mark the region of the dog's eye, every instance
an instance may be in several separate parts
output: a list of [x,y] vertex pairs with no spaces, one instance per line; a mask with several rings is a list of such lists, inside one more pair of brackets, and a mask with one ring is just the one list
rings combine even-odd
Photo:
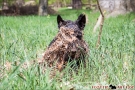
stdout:
[[78,33],[76,37],[80,40],[82,39],[82,33]]
[[77,30],[74,31],[76,37],[80,40],[82,39],[82,32],[81,32]]

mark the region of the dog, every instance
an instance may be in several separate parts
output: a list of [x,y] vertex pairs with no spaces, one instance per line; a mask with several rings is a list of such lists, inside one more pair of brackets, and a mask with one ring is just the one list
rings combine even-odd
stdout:
[[65,67],[66,63],[71,61],[74,60],[84,59],[88,53],[89,49],[87,44],[83,39],[83,32],[86,22],[86,16],[84,14],[80,14],[77,20],[75,21],[67,20],[63,20],[61,16],[59,14],[57,17],[57,22],[59,30],[58,33],[55,38],[51,41],[49,45],[45,51],[44,55],[43,56],[43,60],[45,60],[50,67],[55,66],[56,66],[56,68],[60,71]]

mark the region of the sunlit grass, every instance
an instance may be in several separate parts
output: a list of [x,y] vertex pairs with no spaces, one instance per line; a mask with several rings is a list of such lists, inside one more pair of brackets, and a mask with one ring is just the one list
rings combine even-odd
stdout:
[[[49,44],[52,39],[54,38],[58,31],[56,20],[56,16],[49,16],[45,17],[35,16],[29,16],[7,17],[1,16],[0,19],[0,63],[1,67],[7,62],[11,62],[12,66],[11,70],[7,72],[7,74],[0,78],[0,90],[10,90],[14,89],[19,90],[67,90],[73,87],[77,89],[86,89],[90,90],[92,85],[111,85],[109,84],[118,85],[134,85],[134,78],[133,74],[134,66],[134,60],[133,56],[135,45],[134,38],[135,40],[135,26],[134,21],[132,21],[135,17],[132,13],[127,15],[121,16],[114,18],[105,19],[105,23],[104,23],[100,47],[97,49],[95,48],[98,35],[98,31],[95,33],[92,32],[95,23],[99,14],[99,13],[92,12],[83,10],[78,11],[72,10],[60,10],[59,14],[61,14],[63,18],[72,20],[76,20],[78,15],[81,13],[86,13],[88,20],[84,32],[84,38],[88,44],[90,49],[90,55],[86,64],[86,67],[80,67],[77,72],[69,66],[70,64],[62,71],[63,75],[62,75],[58,71],[56,75],[52,80],[49,75],[51,70],[48,67],[47,72],[43,74],[38,65],[32,65],[27,69],[23,69],[19,66],[13,65],[17,61],[22,62],[34,60],[37,58],[37,55],[42,53],[46,48]],[[1,74],[4,73],[1,69],[0,71]]]

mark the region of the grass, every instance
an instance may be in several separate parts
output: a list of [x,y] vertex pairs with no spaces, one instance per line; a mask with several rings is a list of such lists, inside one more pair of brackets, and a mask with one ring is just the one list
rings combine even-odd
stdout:
[[128,85],[133,86],[135,79],[134,73],[135,68],[134,61],[135,50],[134,52],[135,44],[135,25],[133,19],[135,19],[135,15],[132,13],[123,16],[119,16],[115,18],[111,18],[105,19],[105,23],[104,23],[100,47],[97,49],[95,48],[98,35],[98,31],[95,33],[92,32],[94,26],[99,15],[99,12],[92,12],[84,10],[67,10],[63,9],[59,10],[59,14],[61,14],[64,19],[76,20],[78,15],[81,13],[85,13],[87,16],[87,23],[84,32],[84,38],[88,44],[90,49],[90,55],[87,62],[86,67],[82,66],[78,69],[78,74],[70,67],[70,63],[62,72],[65,75],[61,75],[58,71],[56,75],[52,80],[49,75],[51,70],[49,67],[46,72],[47,73],[42,73],[40,68],[36,65],[32,65],[27,69],[22,69],[19,64],[17,67],[14,62],[18,61],[22,63],[26,61],[36,60],[37,55],[43,52],[49,44],[52,39],[54,38],[58,31],[56,20],[56,16],[49,16],[45,17],[35,16],[24,16],[10,17],[1,16],[0,19],[0,64],[2,68],[6,62],[11,62],[12,64],[10,71],[0,69],[0,90],[68,90],[73,87],[78,90],[91,90],[92,86],[101,85],[110,85],[110,84],[118,86],[119,85]]

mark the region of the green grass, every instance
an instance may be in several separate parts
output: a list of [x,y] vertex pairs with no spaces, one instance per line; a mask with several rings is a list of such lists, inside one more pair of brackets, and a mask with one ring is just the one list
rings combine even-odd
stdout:
[[[37,55],[42,53],[46,48],[49,44],[52,39],[54,38],[58,31],[56,20],[56,16],[49,16],[45,17],[35,16],[26,16],[10,17],[1,16],[0,19],[0,64],[2,68],[7,61],[12,63],[12,67],[10,71],[2,70],[1,68],[0,73],[1,77],[0,78],[0,90],[69,90],[72,86],[76,89],[81,90],[87,90],[85,89],[91,90],[92,86],[99,85],[108,85],[112,84],[117,86],[118,85],[125,85],[124,82],[128,85],[134,85],[135,76],[134,75],[134,70],[135,66],[134,63],[134,59],[135,37],[135,25],[133,19],[135,19],[135,15],[132,13],[114,18],[105,19],[105,23],[104,23],[100,47],[97,49],[95,48],[98,35],[98,31],[95,33],[92,32],[94,26],[99,15],[99,12],[93,12],[82,10],[63,10],[59,10],[59,14],[61,14],[63,18],[72,20],[76,20],[80,13],[85,13],[87,16],[87,23],[84,32],[84,38],[89,45],[90,50],[90,54],[87,62],[85,67],[81,66],[78,70],[77,74],[74,69],[70,68],[69,64],[60,74],[58,71],[56,75],[52,80],[49,75],[51,70],[49,67],[46,72],[47,73],[42,73],[41,69],[36,65],[31,66],[27,69],[23,69],[19,66],[13,65],[17,61],[22,62],[34,60],[37,58]],[[69,82],[69,85],[64,84]],[[62,72],[65,75],[61,75]],[[21,77],[20,73],[23,75]]]

